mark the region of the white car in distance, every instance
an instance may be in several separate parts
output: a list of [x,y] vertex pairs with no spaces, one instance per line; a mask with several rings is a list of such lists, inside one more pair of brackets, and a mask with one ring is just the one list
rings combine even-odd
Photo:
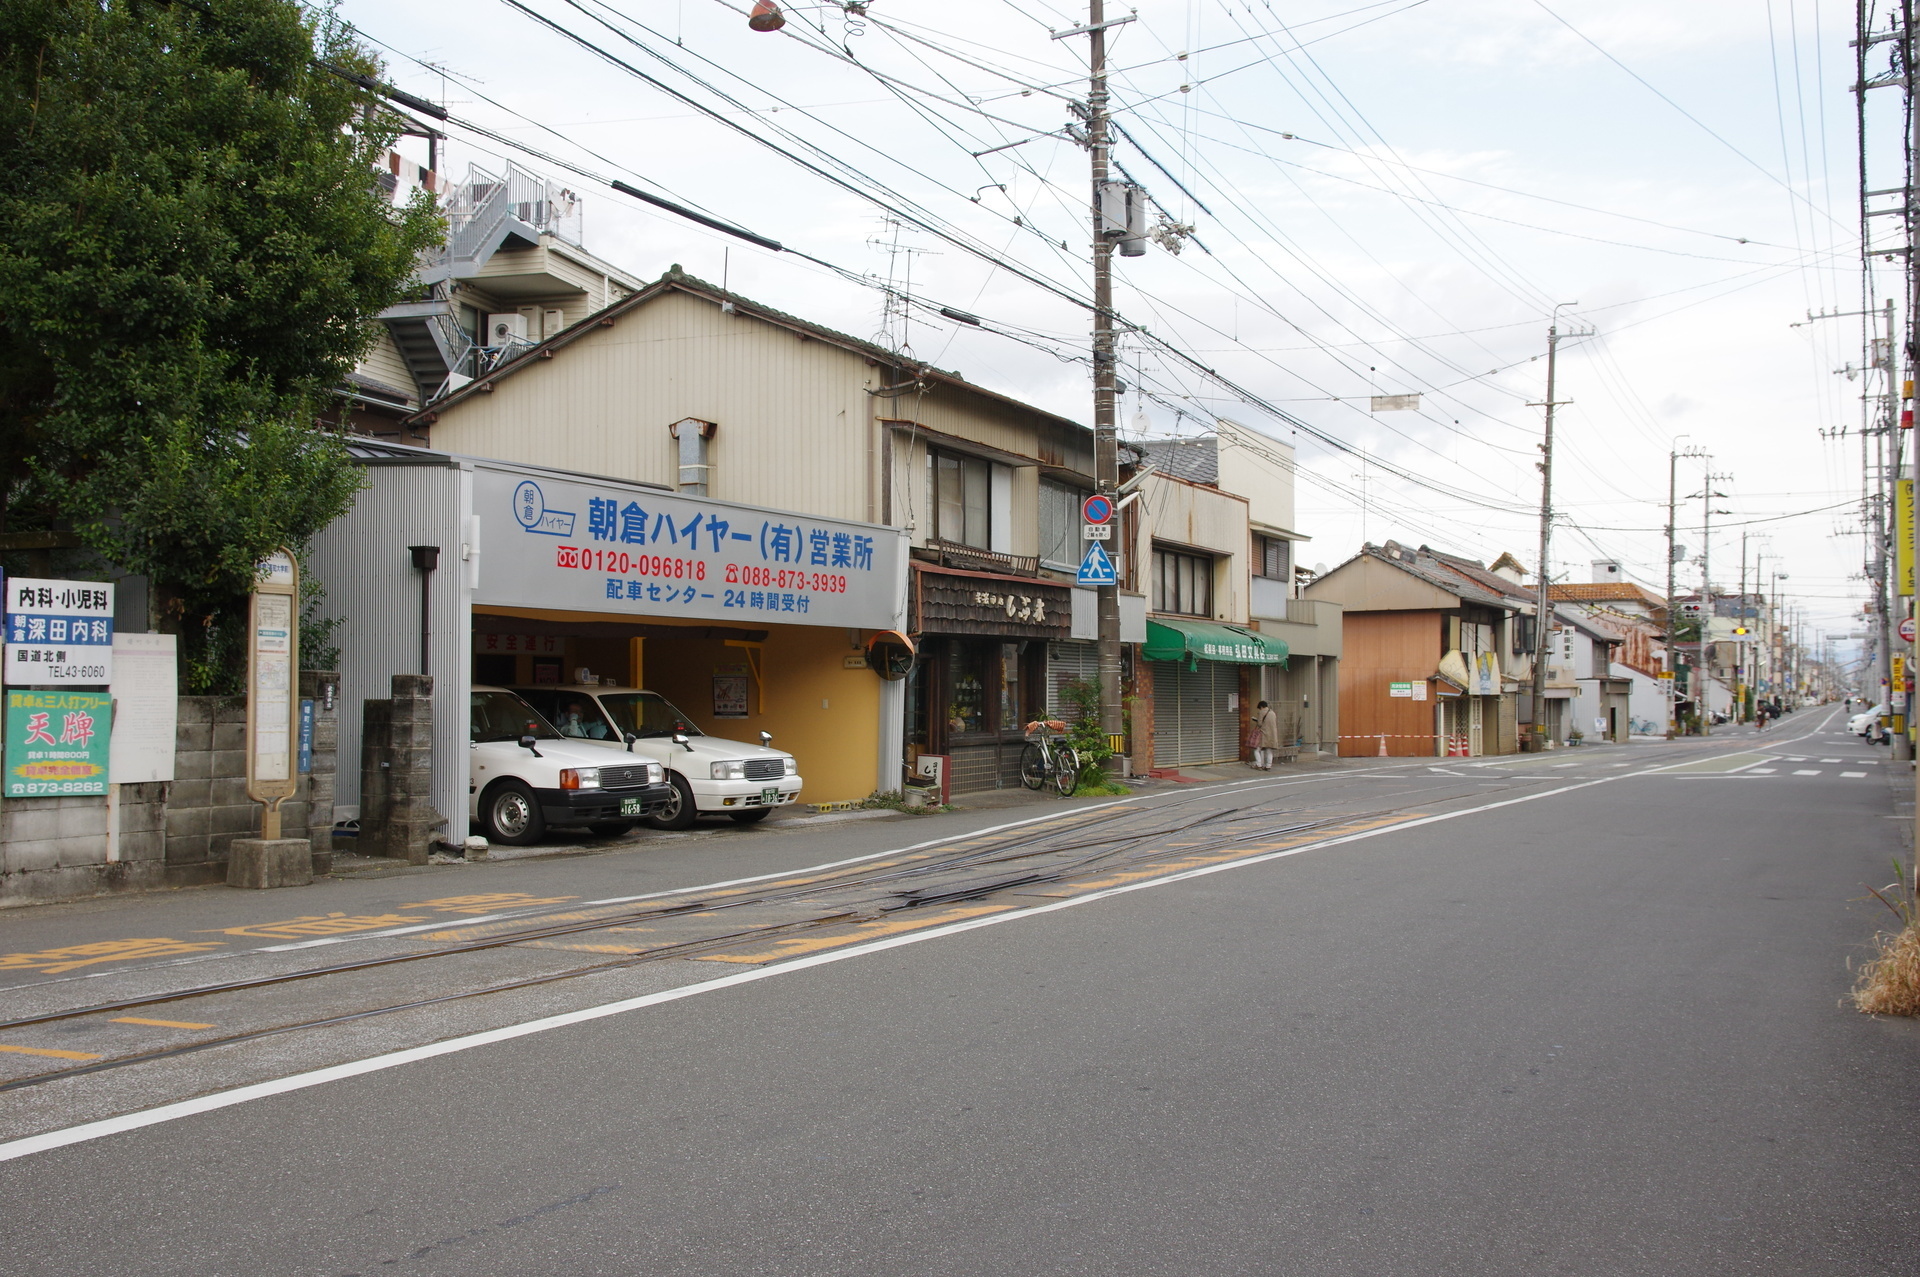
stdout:
[[664,830],[685,830],[701,815],[726,815],[742,825],[763,820],[777,807],[794,803],[803,785],[794,756],[770,747],[771,736],[762,732],[759,746],[703,734],[690,718],[657,693],[635,688],[591,685],[516,688],[570,738],[592,741],[621,742],[632,736],[631,749],[664,765],[674,795],[645,823]]
[[665,782],[663,766],[649,755],[629,752],[618,741],[568,738],[518,695],[503,688],[477,686],[470,689],[470,762],[469,817],[490,841],[520,846],[541,841],[549,825],[584,825],[600,836],[617,836],[630,830],[634,822],[661,810],[678,796]]

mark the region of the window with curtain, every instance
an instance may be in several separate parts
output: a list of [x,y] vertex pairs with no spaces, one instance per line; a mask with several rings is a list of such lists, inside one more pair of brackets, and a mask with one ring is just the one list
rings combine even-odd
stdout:
[[1039,485],[1039,544],[1041,561],[1048,566],[1067,571],[1075,570],[1083,551],[1079,542],[1080,508],[1085,495],[1081,490],[1066,485],[1043,479]]
[[1173,551],[1156,548],[1153,553],[1152,592],[1152,608],[1158,612],[1210,618],[1213,610],[1212,595],[1214,561],[1211,556]]
[[979,458],[932,450],[929,454],[934,520],[933,535],[936,539],[986,549],[990,541],[990,464]]

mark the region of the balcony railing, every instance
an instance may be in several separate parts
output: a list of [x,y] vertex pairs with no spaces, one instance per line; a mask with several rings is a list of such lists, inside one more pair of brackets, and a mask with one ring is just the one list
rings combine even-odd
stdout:
[[1039,561],[1037,556],[1012,555],[944,541],[935,540],[913,550],[914,557],[956,569],[1007,575],[1039,576]]

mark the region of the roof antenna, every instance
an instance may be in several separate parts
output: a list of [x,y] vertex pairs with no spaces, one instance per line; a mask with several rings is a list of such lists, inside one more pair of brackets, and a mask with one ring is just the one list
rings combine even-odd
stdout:
[[[723,294],[729,293],[730,262],[730,246],[723,246],[723,277],[722,290]],[[723,314],[730,315],[735,314],[735,308],[730,296],[723,296],[720,308]]]

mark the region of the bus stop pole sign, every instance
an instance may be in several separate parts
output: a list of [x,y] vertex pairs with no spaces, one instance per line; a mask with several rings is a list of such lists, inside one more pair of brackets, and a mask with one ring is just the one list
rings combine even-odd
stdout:
[[280,839],[280,803],[297,792],[298,569],[292,554],[282,548],[261,563],[249,610],[247,709],[247,792],[250,799],[265,804],[261,828],[262,840]]

